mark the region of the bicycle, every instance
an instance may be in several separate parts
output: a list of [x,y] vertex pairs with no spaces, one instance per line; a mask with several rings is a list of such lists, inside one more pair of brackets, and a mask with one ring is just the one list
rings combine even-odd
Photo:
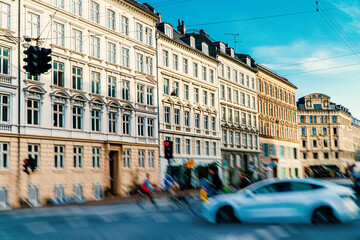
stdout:
[[148,200],[150,200],[154,206],[158,209],[159,207],[155,200],[154,199],[154,193],[150,192],[150,190],[149,189],[145,190],[144,189],[143,185],[136,185],[136,191],[138,194],[136,200],[136,204],[143,209],[145,208],[141,205],[141,202]]

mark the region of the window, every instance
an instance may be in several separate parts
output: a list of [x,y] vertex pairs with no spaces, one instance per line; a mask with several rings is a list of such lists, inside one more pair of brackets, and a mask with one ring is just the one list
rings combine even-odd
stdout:
[[323,135],[327,135],[327,128],[323,128]]
[[227,100],[231,101],[232,100],[231,93],[232,93],[231,88],[228,88],[227,91],[228,92],[228,96]]
[[147,87],[147,105],[153,105],[153,88],[149,87]]
[[312,129],[312,135],[316,135],[316,128],[314,126]]
[[10,29],[11,20],[10,16],[10,5],[3,2],[0,2],[0,17],[1,21],[0,24],[0,28],[9,29]]
[[99,23],[100,21],[99,8],[99,4],[96,3],[92,1],[90,3],[90,19],[92,22]]
[[112,63],[116,63],[116,45],[114,43],[110,43],[109,41],[108,46],[108,61]]
[[187,155],[191,154],[190,139],[186,139],[185,141],[186,145],[185,144],[186,150],[186,154],[189,154]]
[[83,190],[83,185],[79,183],[75,183],[74,186],[75,189],[74,190],[75,196],[80,199],[83,199],[82,192],[83,192],[82,188]]
[[72,0],[71,5],[72,3],[72,13],[77,15],[80,16],[82,15],[82,0]]
[[189,86],[188,85],[184,85],[184,99],[189,100]]
[[152,43],[152,29],[148,28],[145,28],[145,38],[146,44],[150,45],[151,47]]
[[7,143],[0,143],[0,169],[6,169],[8,168],[9,160],[9,144]]
[[266,157],[270,157],[270,145],[266,143],[263,143],[263,156]]
[[145,136],[144,129],[144,117],[138,117],[138,136]]
[[214,83],[214,70],[210,69],[209,71],[209,75],[210,83]]
[[129,68],[129,49],[123,48],[122,48],[122,61],[121,63],[123,67],[125,67]]
[[231,131],[229,133],[229,138],[230,142],[229,140],[230,144],[234,144],[234,133],[235,132]]
[[115,12],[111,10],[107,9],[107,27],[113,30],[115,30]]
[[40,206],[41,202],[40,204],[39,195],[39,188],[38,186],[30,185],[29,186],[29,203],[30,201],[32,205],[36,206]]
[[306,147],[306,140],[302,140],[302,146],[305,147]]
[[173,89],[172,94],[175,94],[175,96],[179,96],[179,82],[175,82],[174,80],[173,85]]
[[170,107],[165,107],[165,112],[164,110],[165,118],[165,123],[170,123]]
[[305,122],[305,117],[304,116],[300,116],[300,122],[303,123]]
[[248,134],[244,133],[242,135],[242,142],[245,147],[247,147],[247,135]]
[[245,105],[245,93],[241,92],[240,95],[240,103],[243,105]]
[[332,116],[332,123],[336,123],[336,116]]
[[174,70],[178,70],[178,55],[173,54],[173,68]]
[[216,156],[217,154],[217,146],[216,142],[213,142],[213,155]]
[[324,140],[324,147],[328,147],[328,141],[326,140]]
[[241,143],[241,134],[238,132],[236,132],[235,135],[235,144],[240,145]]
[[318,159],[318,153],[313,153],[313,157],[314,159]]
[[35,100],[29,99],[27,101],[27,124],[38,125],[39,125],[39,117],[40,119],[39,112],[40,104],[39,100]]
[[60,202],[65,196],[65,188],[63,184],[55,184],[55,189],[56,197],[57,199],[61,199]]
[[227,67],[227,79],[230,79],[230,75],[231,75],[230,71],[230,67]]
[[183,61],[183,72],[186,74],[188,74],[188,60],[184,58]]
[[241,124],[246,125],[246,113],[242,112],[241,115]]
[[163,51],[163,65],[167,67],[169,66],[169,55],[168,51],[164,50]]
[[221,98],[225,98],[225,86],[223,85],[221,85]]
[[201,145],[200,140],[196,140],[196,143],[197,155],[201,155]]
[[108,79],[108,96],[110,97],[114,97],[115,99],[116,95],[116,78],[114,77],[109,76]]
[[335,128],[337,127],[333,128],[333,134],[336,135],[337,135],[337,128]]
[[34,159],[35,159],[36,163],[36,167],[38,168],[39,167],[39,163],[40,157],[39,159],[40,154],[39,156],[40,149],[40,145],[36,144],[28,144],[28,155],[29,159],[30,157]]
[[139,168],[145,168],[145,150],[139,150]]
[[328,152],[324,152],[324,158],[327,159],[329,158],[329,153]]
[[216,129],[216,118],[214,117],[212,117],[212,130],[215,131]]
[[53,29],[53,43],[60,46],[64,46],[64,25],[56,22],[54,22]]
[[195,102],[199,102],[199,89],[198,88],[194,88],[194,92],[195,96],[194,97],[195,99],[194,100]]
[[209,117],[208,116],[204,116],[204,127],[207,131],[209,128]]
[[193,73],[194,77],[198,77],[198,65],[199,64],[195,63],[193,65]]
[[144,66],[143,55],[139,54],[136,54],[136,70],[140,72],[144,72]]
[[100,73],[96,72],[91,72],[91,93],[98,94],[100,94]]
[[73,113],[72,112],[73,124],[73,129],[82,129],[82,112],[83,108],[78,106],[74,106],[72,111]]
[[240,123],[240,120],[239,111],[235,110],[235,115],[234,113],[235,117],[235,121],[236,123]]
[[73,67],[72,70],[72,87],[73,89],[82,90],[82,86],[83,72],[82,68],[77,67]]
[[177,154],[181,154],[181,139],[179,138],[175,138],[175,149]]
[[9,105],[10,107],[9,100],[9,95],[6,95],[0,94],[0,122],[7,123],[9,122]]
[[138,83],[137,88],[137,102],[140,103],[144,103],[144,85],[139,85]]
[[164,79],[164,94],[170,95],[169,94],[170,83],[169,79]]
[[145,63],[146,69],[145,69],[147,74],[152,75],[153,75],[153,69],[152,58],[150,57],[146,57]]
[[204,90],[203,93],[203,102],[206,106],[208,103],[208,92]]
[[[40,16],[32,13],[28,13],[28,18],[27,23],[28,21],[28,26],[26,30],[28,35],[34,38],[37,38],[40,34]],[[3,12],[2,13],[2,22],[4,18]],[[2,2],[1,7],[3,7],[3,3]],[[3,26],[3,23],[0,24]],[[10,23],[11,22],[7,23],[10,24]],[[8,17],[7,19],[9,19]],[[10,8],[9,9],[10,11]],[[5,16],[6,18],[6,15]]]
[[317,140],[313,140],[313,147],[317,147]]
[[214,108],[215,104],[215,94],[213,93],[210,94],[211,98],[211,106],[213,106]]
[[63,63],[55,62],[53,64],[53,81],[54,85],[64,87],[64,65]]
[[305,127],[301,127],[301,135],[306,135],[306,131]]
[[338,147],[338,140],[335,139],[334,142],[334,146],[337,147]]
[[155,167],[155,160],[154,155],[155,157],[155,153],[154,151],[150,151],[148,152],[149,156],[149,168],[152,169]]
[[99,147],[94,147],[93,149],[92,147],[93,161],[93,168],[100,168],[101,155],[101,151]]
[[228,121],[232,122],[233,120],[232,111],[233,113],[232,109],[228,109]]
[[207,55],[209,55],[209,49],[207,44],[203,42],[202,45],[202,52]]
[[250,96],[251,95],[247,94],[247,107],[250,107],[251,106],[250,101]]
[[127,36],[129,35],[129,22],[128,18],[127,18],[123,16],[121,18],[121,33]]
[[174,109],[174,116],[175,124],[178,125],[180,124],[180,109]]
[[207,141],[205,141],[205,151],[207,156],[211,155],[210,154],[210,143]]
[[90,39],[90,55],[93,57],[100,58],[100,38],[95,37],[91,36]]
[[99,132],[100,130],[100,110],[94,109],[92,110],[91,111],[91,127],[92,131],[94,131]]
[[285,154],[284,150],[284,146],[280,146],[280,157],[282,157],[283,158]]
[[225,144],[227,144],[227,130],[223,130],[222,132],[223,142]]
[[65,106],[62,104],[54,104],[53,107],[53,125],[54,127],[63,128],[64,126],[64,110]]
[[240,102],[239,101],[239,92],[236,90],[234,90],[234,97],[233,101],[236,103]]
[[101,183],[97,182],[94,182],[94,196],[95,200],[99,200],[103,199],[103,189]]
[[72,32],[72,50],[79,52],[82,52],[82,31],[80,31],[73,29]]
[[199,113],[195,113],[195,126],[196,128],[200,128],[200,114]]
[[189,111],[185,111],[184,113],[184,117],[185,119],[184,120],[185,126],[189,127],[190,125],[190,112]]
[[205,82],[207,78],[207,71],[206,67],[202,67],[202,78]]
[[124,164],[124,168],[130,168],[130,156],[131,150],[129,149],[124,149],[124,154],[123,158]]
[[128,115],[123,115],[123,125],[122,123],[123,134],[128,135],[130,134],[130,116]]
[[125,100],[130,100],[130,82],[125,80],[123,80],[122,83],[122,99]]
[[74,155],[74,168],[82,168],[83,151],[83,148],[81,147],[74,147],[73,151]]
[[147,119],[147,136],[150,137],[154,137],[154,119]]
[[339,157],[339,153],[337,152],[335,152],[335,158],[338,159]]
[[109,116],[108,114],[109,120],[108,118],[109,130],[108,128],[109,133],[116,133],[117,120],[117,116],[116,112],[109,112]]

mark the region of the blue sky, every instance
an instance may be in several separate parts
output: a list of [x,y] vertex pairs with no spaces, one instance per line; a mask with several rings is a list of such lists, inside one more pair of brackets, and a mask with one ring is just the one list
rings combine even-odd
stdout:
[[[360,1],[350,0],[319,0],[319,12],[316,13],[315,0],[298,0],[294,1],[276,0],[225,0],[221,1],[209,0],[147,0],[156,10],[162,14],[162,21],[168,22],[176,28],[178,19],[183,20],[188,30],[194,28],[198,30],[203,29],[215,40],[220,40],[234,47],[234,37],[225,34],[232,33],[239,34],[238,41],[236,49],[238,53],[248,53],[258,62],[266,65],[288,79],[298,87],[297,94],[298,98],[310,93],[317,92],[329,95],[332,101],[349,108],[354,117],[360,118]],[[294,13],[308,12],[312,12],[286,16],[245,21],[236,21],[225,23],[212,24],[208,23]],[[345,67],[340,66],[352,65]]]

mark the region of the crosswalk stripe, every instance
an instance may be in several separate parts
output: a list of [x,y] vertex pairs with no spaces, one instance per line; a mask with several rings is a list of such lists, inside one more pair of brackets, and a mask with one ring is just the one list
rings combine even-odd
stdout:
[[36,222],[24,223],[24,226],[35,235],[39,235],[48,233],[52,233],[56,231],[48,222],[44,221],[40,221]]
[[274,238],[274,237],[268,230],[264,229],[257,229],[256,228],[255,233],[261,237],[266,240],[276,240],[276,238]]
[[273,226],[269,226],[268,229],[278,237],[281,238],[286,238],[291,236],[286,232],[286,230],[285,232],[283,228],[277,225],[271,225]]

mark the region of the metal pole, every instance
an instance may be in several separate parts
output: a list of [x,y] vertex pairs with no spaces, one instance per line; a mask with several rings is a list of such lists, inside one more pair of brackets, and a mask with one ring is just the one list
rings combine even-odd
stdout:
[[18,51],[18,158],[17,179],[17,194],[19,198],[19,203],[21,200],[21,193],[20,189],[21,181],[20,183],[21,177],[20,178],[21,171],[21,167],[20,150],[21,142],[20,144],[21,138],[20,132],[21,124],[21,63],[20,59],[21,55],[20,53],[21,49],[21,32],[20,34],[21,26],[21,0],[18,0]]

